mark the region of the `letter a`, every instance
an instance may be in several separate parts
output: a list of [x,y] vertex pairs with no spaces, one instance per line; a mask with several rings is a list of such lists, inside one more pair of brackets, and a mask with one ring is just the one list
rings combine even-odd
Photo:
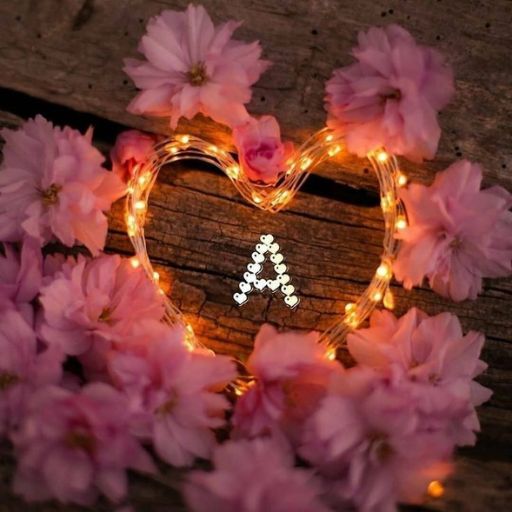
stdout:
[[[279,290],[283,294],[285,303],[288,307],[294,309],[299,303],[300,299],[295,293],[295,288],[291,283],[291,279],[287,273],[287,266],[283,263],[284,257],[279,251],[279,247],[272,234],[267,234],[260,237],[261,242],[255,246],[255,250],[252,254],[252,262],[247,265],[247,270],[243,275],[243,279],[239,284],[240,292],[235,293],[233,297],[236,303],[240,306],[244,304],[248,301],[250,293],[254,290],[262,292],[266,287],[273,293]],[[257,276],[262,270],[265,262],[267,253],[270,253],[270,260],[274,265],[275,279],[261,279]]]

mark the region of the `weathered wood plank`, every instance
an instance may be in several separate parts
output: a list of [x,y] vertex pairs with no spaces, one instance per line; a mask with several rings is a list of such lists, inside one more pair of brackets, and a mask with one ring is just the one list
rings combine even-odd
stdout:
[[[378,258],[382,224],[379,210],[324,198],[319,194],[300,193],[288,210],[274,217],[260,213],[242,203],[223,177],[193,166],[166,170],[152,197],[152,217],[147,229],[149,250],[164,281],[170,284],[173,299],[181,306],[201,337],[215,350],[243,357],[250,350],[252,338],[263,320],[290,327],[322,328],[365,287]],[[309,0],[276,2],[268,0],[248,0],[234,4],[223,0],[204,1],[214,15],[251,20],[240,31],[241,39],[261,39],[267,57],[276,62],[257,87],[250,111],[278,115],[286,135],[299,142],[323,124],[325,116],[322,107],[323,83],[334,67],[351,62],[347,54],[359,29],[383,22],[401,22],[425,43],[438,45],[448,54],[456,70],[459,97],[442,115],[444,134],[437,160],[419,169],[404,162],[403,167],[417,180],[430,181],[432,171],[442,168],[459,155],[484,162],[488,170],[486,180],[512,188],[512,133],[509,120],[512,113],[512,71],[510,63],[512,4],[504,0],[434,2],[419,0],[388,4],[364,0],[354,3]],[[125,107],[135,91],[121,70],[122,57],[136,54],[134,49],[148,18],[166,7],[185,7],[186,1],[42,0],[0,1],[0,86],[127,125],[167,134],[165,122],[140,119],[125,113]],[[457,459],[457,473],[448,485],[446,498],[427,505],[423,510],[484,512],[507,510],[510,500],[512,433],[512,320],[508,314],[512,300],[512,279],[491,281],[478,301],[456,305],[441,299],[425,288],[409,293],[395,285],[399,313],[416,304],[430,313],[446,310],[459,314],[465,329],[480,329],[488,335],[483,358],[491,365],[481,380],[496,392],[488,405],[480,410],[483,431],[475,448],[464,450]],[[255,296],[244,308],[236,308],[230,299],[257,236],[267,230],[280,239],[303,302],[293,314],[276,299]],[[137,510],[181,510],[176,492],[177,472],[166,472],[159,482],[134,477],[131,498]],[[344,183],[372,191],[376,182],[361,162],[343,156],[338,165],[325,165],[317,172]],[[0,448],[0,512],[19,510],[79,510],[50,504],[29,507],[8,493],[8,482],[13,466],[7,448]],[[123,228],[120,203],[114,207],[108,250],[132,254]],[[0,120],[0,125],[18,125],[17,106],[0,98]],[[226,142],[222,131],[210,122],[199,119],[195,129],[204,137]],[[96,510],[111,510],[111,506],[101,503]],[[98,145],[107,152],[108,144],[100,140]],[[180,131],[192,129],[184,123]]]
[[[378,260],[382,231],[379,208],[359,207],[301,193],[286,212],[274,217],[252,209],[239,199],[224,177],[204,169],[177,166],[163,171],[152,197],[151,214],[147,229],[148,249],[165,283],[170,283],[173,298],[183,309],[204,341],[215,350],[243,357],[249,352],[254,334],[264,320],[295,328],[322,328],[334,319],[346,301],[351,300],[364,289]],[[512,405],[511,400],[512,322],[507,313],[510,303],[512,279],[492,282],[478,301],[455,306],[424,289],[408,293],[395,286],[400,312],[415,304],[428,311],[455,310],[461,318],[466,329],[484,329],[489,337],[483,356],[491,365],[481,381],[496,392],[489,405],[481,409],[482,432],[478,446],[458,460],[458,470],[448,490],[446,499],[430,504],[428,510],[501,510],[494,505],[505,503],[506,495],[501,495],[510,468],[505,455],[512,447]],[[302,298],[301,306],[292,314],[279,300],[256,296],[243,308],[234,307],[231,297],[257,237],[264,231],[269,231],[279,238]],[[141,477],[133,478],[132,497],[134,505],[149,511],[161,510],[179,501],[175,492],[177,472],[170,472],[157,483]],[[116,203],[112,214],[109,250],[132,254],[122,221],[122,203]],[[18,509],[21,501],[8,494],[8,482],[13,462],[4,448],[0,495],[6,493],[0,512]],[[22,119],[10,114],[0,113],[0,125],[17,126]],[[44,512],[54,509],[54,505],[42,504],[24,509]],[[485,466],[486,481],[475,488],[474,483],[482,475],[481,464]],[[102,503],[97,510],[108,510],[108,506]],[[60,508],[71,512],[78,509],[71,507]]]
[[[322,104],[324,82],[335,67],[351,62],[348,53],[355,40],[356,32],[370,25],[397,22],[407,27],[423,42],[436,45],[447,54],[456,71],[458,94],[456,100],[442,115],[443,137],[438,159],[421,170],[403,161],[404,168],[417,179],[429,179],[428,171],[444,167],[459,155],[483,162],[488,169],[487,180],[512,185],[512,132],[508,129],[512,115],[511,69],[508,61],[512,38],[509,28],[512,17],[512,5],[506,0],[471,2],[460,0],[434,3],[430,0],[419,0],[389,4],[367,0],[354,3],[329,0],[319,2],[312,0],[274,2],[269,0],[250,0],[235,3],[219,0],[206,2],[216,19],[231,17],[248,21],[239,31],[239,37],[248,40],[261,39],[266,56],[275,63],[257,85],[250,110],[256,114],[271,113],[279,117],[285,134],[297,141],[302,141],[325,122],[325,115]],[[20,0],[15,3],[3,0],[0,4],[0,85],[129,125],[164,133],[169,132],[165,122],[139,118],[128,114],[124,109],[134,94],[134,87],[121,70],[123,57],[136,55],[136,46],[148,19],[166,7],[183,8],[188,1],[134,0],[121,2],[117,0],[44,0],[40,1]],[[317,171],[357,186],[375,184],[363,171],[365,164],[342,155],[336,165],[327,165]],[[193,124],[183,123],[179,129],[193,131],[213,140],[226,140],[219,127],[198,118]]]

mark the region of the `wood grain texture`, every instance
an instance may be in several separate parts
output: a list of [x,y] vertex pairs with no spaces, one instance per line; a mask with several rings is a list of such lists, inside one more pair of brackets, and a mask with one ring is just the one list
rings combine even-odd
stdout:
[[[275,216],[257,211],[243,202],[224,177],[199,166],[176,166],[164,172],[152,196],[147,236],[148,249],[162,279],[205,343],[218,351],[243,357],[249,352],[255,332],[264,320],[292,328],[322,329],[330,323],[346,302],[353,299],[365,288],[378,261],[383,229],[375,194],[376,181],[363,162],[343,156],[336,162],[322,166],[317,172],[331,181],[307,192],[301,192],[287,210]],[[487,183],[498,183],[512,190],[512,67],[510,62],[512,3],[504,0],[397,1],[271,0],[211,0],[203,2],[218,21],[228,18],[248,19],[239,32],[240,39],[261,39],[266,57],[276,62],[257,85],[250,110],[256,114],[271,113],[279,117],[285,135],[299,142],[324,124],[325,115],[322,104],[323,84],[334,67],[351,62],[348,53],[358,31],[374,24],[397,22],[410,29],[420,41],[440,47],[448,56],[456,71],[458,93],[455,102],[442,114],[443,136],[437,160],[420,167],[403,162],[403,168],[417,180],[429,183],[434,172],[460,156],[484,162]],[[57,123],[83,124],[85,113],[128,126],[168,134],[165,122],[132,117],[124,110],[135,91],[121,70],[122,57],[136,56],[136,46],[148,18],[166,7],[183,8],[187,2],[160,0],[0,0],[0,86],[6,90],[0,94],[0,125],[18,126],[20,107],[6,91],[25,93],[38,100],[27,109],[41,107]],[[463,450],[457,458],[457,472],[449,483],[446,498],[428,504],[420,510],[479,512],[501,512],[511,508],[512,432],[512,279],[487,282],[479,300],[455,305],[422,288],[410,293],[395,285],[399,314],[416,305],[431,314],[447,310],[459,315],[465,329],[480,329],[488,335],[483,357],[490,365],[480,381],[495,391],[490,403],[480,409],[482,432],[476,447]],[[277,299],[256,295],[242,308],[235,307],[231,297],[258,236],[264,232],[272,232],[280,242],[301,297],[301,306],[293,313]],[[168,469],[157,480],[134,477],[130,497],[137,511],[182,510],[176,490],[181,475]],[[28,507],[8,492],[13,463],[6,445],[0,447],[0,511],[73,511],[79,509],[48,504]],[[121,203],[113,208],[108,250],[131,255],[132,251],[123,228]],[[228,144],[225,132],[208,120],[198,119],[194,126],[184,123],[179,131],[192,131],[221,144]],[[103,126],[98,144],[107,153],[111,139]],[[56,103],[71,108],[66,114],[52,108]],[[95,510],[112,510],[102,502]],[[329,190],[342,191],[332,200]]]

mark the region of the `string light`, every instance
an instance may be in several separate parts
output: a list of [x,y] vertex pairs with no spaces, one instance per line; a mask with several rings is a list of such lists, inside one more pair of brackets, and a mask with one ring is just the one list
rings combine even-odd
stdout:
[[399,173],[397,177],[397,185],[400,187],[402,187],[406,185],[408,181],[408,177],[401,173]]
[[337,145],[328,150],[328,155],[331,157],[335,156],[335,155],[341,151],[341,146]]
[[399,217],[396,222],[395,225],[396,229],[398,230],[402,230],[406,228],[407,228],[407,222],[405,218],[403,217]]
[[389,310],[393,310],[395,306],[395,302],[393,293],[388,289],[384,295],[383,301],[383,305]]
[[359,325],[359,320],[355,312],[351,313],[345,317],[345,321],[347,325],[354,329]]
[[381,292],[379,291],[378,291],[374,293],[372,297],[372,300],[376,302],[380,302],[382,300],[383,296]]
[[383,163],[387,161],[389,157],[387,153],[386,152],[382,150],[377,154],[377,158],[379,162]]
[[290,191],[285,190],[276,196],[273,202],[273,203],[278,204],[286,203],[291,199],[291,195]]
[[160,278],[160,276],[158,272],[154,271],[153,274],[153,280],[156,282],[158,282]]
[[356,306],[356,304],[352,303],[347,303],[345,306],[345,312],[348,313],[349,313],[355,310]]
[[385,278],[390,278],[391,276],[391,272],[389,267],[387,263],[383,262],[377,269],[376,273],[378,277]]
[[252,197],[253,201],[257,204],[261,203],[263,200],[263,198],[258,194],[254,192],[252,195]]
[[434,480],[429,483],[427,490],[429,496],[433,498],[441,498],[444,494],[445,490],[443,485],[440,481],[436,480]]
[[331,361],[337,360],[336,359],[337,353],[337,351],[336,347],[330,347],[326,352],[326,358]]
[[234,390],[235,394],[239,397],[243,395],[251,388],[255,385],[255,380],[253,379],[246,381],[240,379],[235,383],[234,388]]
[[[345,140],[340,136],[326,129],[315,134],[298,149],[287,161],[287,170],[273,186],[251,182],[236,160],[227,152],[210,143],[189,135],[179,135],[155,146],[153,155],[146,163],[135,168],[134,177],[128,190],[126,220],[127,230],[135,249],[135,256],[131,266],[140,266],[154,282],[164,297],[166,321],[171,324],[186,324],[186,346],[191,349],[202,346],[180,311],[158,284],[158,275],[153,269],[147,253],[144,235],[145,213],[148,207],[150,185],[154,183],[161,168],[167,164],[178,160],[192,157],[215,165],[228,176],[243,197],[258,208],[274,213],[289,203],[312,168],[342,150]],[[402,229],[407,226],[405,213],[397,193],[397,187],[406,183],[406,178],[398,169],[396,157],[381,150],[367,155],[378,178],[381,188],[381,206],[385,220],[384,250],[374,278],[357,301],[346,305],[344,315],[338,316],[331,326],[321,334],[320,340],[335,348],[326,354],[327,358],[334,357],[336,347],[344,343],[347,332],[358,327],[371,313],[380,302],[391,310],[394,306],[394,297],[387,289],[387,285],[392,276],[392,264],[399,245],[395,237],[396,229]]]
[[305,170],[309,167],[312,162],[312,159],[308,157],[304,157],[301,162],[300,168],[304,171]]
[[138,184],[142,186],[146,184],[149,178],[149,176],[145,174],[142,174],[138,179]]
[[392,210],[394,205],[393,204],[393,200],[390,194],[385,194],[381,199],[381,209],[382,209],[384,213],[386,213]]
[[135,256],[131,258],[130,257],[130,262],[131,266],[135,269],[139,267],[140,266],[140,262],[138,258]]
[[240,170],[239,166],[235,165],[229,166],[231,167],[226,168],[226,172],[229,177],[233,179],[237,179],[239,175],[240,171]]
[[138,200],[135,204],[135,209],[138,210],[145,210],[146,208],[146,202],[142,200]]

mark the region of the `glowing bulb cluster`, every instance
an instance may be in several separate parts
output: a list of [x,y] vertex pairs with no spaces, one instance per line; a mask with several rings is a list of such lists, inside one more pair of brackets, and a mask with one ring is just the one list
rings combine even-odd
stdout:
[[[134,170],[134,176],[128,187],[126,219],[127,230],[135,250],[135,255],[130,261],[133,268],[142,267],[164,296],[166,309],[165,318],[171,324],[182,323],[185,327],[186,344],[191,349],[200,346],[191,326],[185,321],[181,312],[166,295],[161,285],[159,274],[153,269],[147,253],[144,232],[149,196],[161,168],[165,165],[185,159],[202,160],[217,167],[227,175],[243,197],[258,208],[274,213],[280,210],[291,201],[307,176],[316,165],[341,152],[344,146],[344,139],[339,135],[326,129],[315,134],[301,146],[287,163],[287,170],[274,185],[257,184],[249,180],[238,162],[225,150],[191,135],[179,135],[156,146],[153,154],[146,164],[138,165]],[[390,309],[394,308],[394,298],[389,288],[392,275],[392,266],[398,247],[396,232],[407,228],[406,216],[398,194],[398,188],[407,184],[407,178],[399,171],[396,158],[383,149],[367,156],[378,178],[381,189],[381,206],[385,223],[383,250],[381,261],[369,286],[355,302],[346,305],[345,312],[321,336],[321,341],[327,341],[326,357],[333,360],[336,356],[336,348],[344,343],[347,332],[356,328],[365,321],[379,303]]]

